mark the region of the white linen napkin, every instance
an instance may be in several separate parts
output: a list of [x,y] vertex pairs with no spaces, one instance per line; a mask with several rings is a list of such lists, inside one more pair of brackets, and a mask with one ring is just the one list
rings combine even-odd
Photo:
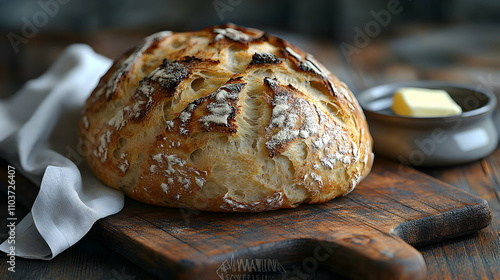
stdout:
[[93,176],[86,166],[77,146],[77,126],[83,104],[101,77],[111,66],[111,60],[94,52],[88,45],[76,44],[68,47],[45,74],[38,78],[30,81],[10,99],[0,101],[0,156],[16,168],[16,172],[23,174],[36,184],[40,186],[40,190],[29,214],[15,228],[15,244],[8,244],[6,239],[0,246],[0,250],[9,253],[11,246],[15,246],[15,256],[39,259],[51,259],[80,240],[98,219],[114,214],[121,210],[124,204],[124,197],[122,193],[105,186]]

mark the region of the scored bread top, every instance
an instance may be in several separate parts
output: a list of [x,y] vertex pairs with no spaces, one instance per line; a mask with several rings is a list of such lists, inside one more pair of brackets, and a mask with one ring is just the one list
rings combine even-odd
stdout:
[[372,142],[363,113],[349,89],[309,54],[281,39],[258,30],[227,24],[192,32],[160,32],[145,38],[142,44],[129,51],[117,60],[101,80],[86,102],[79,127],[82,152],[95,175],[108,186],[121,190],[134,199],[150,204],[210,211],[261,211],[295,207],[301,203],[320,203],[350,192],[369,172],[373,163]]

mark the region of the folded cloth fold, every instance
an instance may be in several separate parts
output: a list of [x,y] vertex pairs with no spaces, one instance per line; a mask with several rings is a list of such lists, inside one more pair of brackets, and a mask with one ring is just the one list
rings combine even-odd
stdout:
[[123,194],[102,184],[88,169],[83,160],[83,152],[78,147],[77,129],[81,108],[101,77],[111,66],[111,60],[94,52],[88,45],[76,44],[68,47],[44,75],[27,83],[10,99],[0,101],[0,156],[15,167],[17,171],[41,187],[30,212],[16,227],[14,243],[5,240],[0,246],[0,250],[9,253],[13,245],[16,256],[38,259],[51,259],[80,240],[90,229],[95,221],[118,212],[123,208],[124,200]]

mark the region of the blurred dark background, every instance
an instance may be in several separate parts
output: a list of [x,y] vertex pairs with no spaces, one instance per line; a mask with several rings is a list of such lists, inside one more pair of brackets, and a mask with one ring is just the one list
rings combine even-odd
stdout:
[[67,31],[83,33],[106,28],[140,28],[186,30],[200,29],[212,25],[229,22],[265,29],[299,32],[319,36],[330,36],[336,39],[343,39],[347,36],[352,35],[353,27],[360,26],[373,19],[370,10],[377,11],[387,9],[387,5],[399,3],[403,9],[401,13],[395,16],[390,28],[394,28],[401,25],[470,22],[500,22],[500,2],[491,0],[421,0],[417,1],[405,0],[394,1],[382,0],[342,0],[338,1],[324,0],[277,0],[273,1],[257,0],[167,0],[163,1],[151,0],[132,1],[128,0],[90,0],[86,1],[70,0],[44,0],[10,1],[1,0],[0,5],[1,16],[0,26],[3,31],[19,32],[22,26],[24,17],[33,22],[33,17],[41,10],[47,10],[51,3],[59,6],[57,11],[49,15],[49,20],[41,29],[46,32]]
[[0,0],[0,97],[12,94],[25,82],[42,74],[65,47],[72,43],[85,43],[91,45],[97,52],[114,59],[144,36],[160,30],[184,31],[201,29],[208,26],[230,22],[245,26],[258,28],[283,37],[314,55],[356,91],[377,83],[403,79],[457,79],[462,74],[452,71],[435,73],[431,70],[450,69],[457,61],[479,64],[489,70],[482,76],[486,80],[491,73],[500,81],[497,70],[500,65],[500,1],[488,0],[419,0],[341,0],[337,1],[319,0],[278,0],[274,1],[254,0],[168,0],[164,1],[148,0],[135,1],[127,0],[42,0],[14,1]]

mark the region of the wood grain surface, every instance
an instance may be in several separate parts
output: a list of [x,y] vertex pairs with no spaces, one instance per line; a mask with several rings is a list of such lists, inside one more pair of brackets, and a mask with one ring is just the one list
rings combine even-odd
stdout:
[[467,192],[484,198],[488,203],[492,212],[493,219],[490,226],[470,236],[419,248],[426,261],[429,275],[433,275],[431,279],[500,279],[500,152],[498,148],[493,154],[482,160],[465,165],[436,169],[421,169],[426,173],[455,186]]
[[[301,206],[296,209],[246,214],[193,212],[188,210],[156,207],[129,200],[121,212],[97,222],[94,234],[118,252],[161,278],[173,277],[179,279],[220,279],[221,267],[229,263],[225,270],[225,276],[248,274],[282,278],[282,274],[295,270],[296,277],[302,271],[324,266],[336,274],[356,279],[425,279],[426,267],[423,257],[413,246],[421,246],[477,231],[490,223],[491,213],[486,201],[443,183],[415,170],[384,160],[376,160],[373,171],[352,194],[323,204]],[[262,260],[281,264],[278,269],[268,271],[245,269],[232,264],[242,260]]]

